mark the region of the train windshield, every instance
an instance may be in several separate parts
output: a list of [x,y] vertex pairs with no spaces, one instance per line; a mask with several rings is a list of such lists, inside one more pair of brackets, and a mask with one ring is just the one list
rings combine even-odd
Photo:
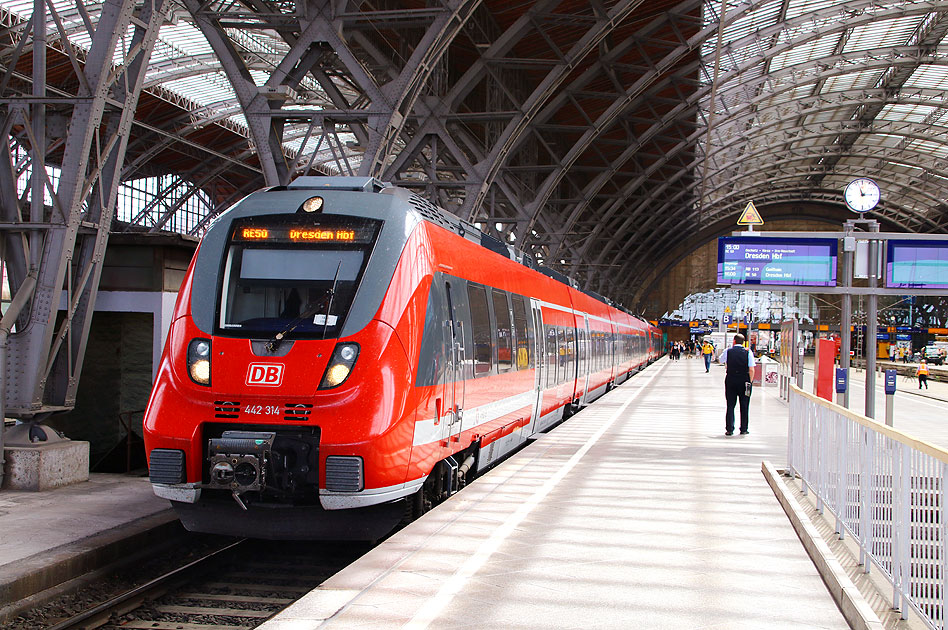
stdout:
[[351,305],[377,230],[376,221],[361,224],[303,226],[293,223],[271,224],[266,226],[243,224],[235,228],[226,256],[221,289],[219,333],[257,337],[271,337],[281,332],[288,337],[305,338],[337,337]]

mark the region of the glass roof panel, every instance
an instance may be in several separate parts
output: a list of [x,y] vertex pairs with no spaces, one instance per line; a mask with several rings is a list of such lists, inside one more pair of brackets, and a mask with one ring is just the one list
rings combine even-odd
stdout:
[[[723,37],[723,42],[726,47],[731,43],[751,34],[765,27],[774,25],[777,21],[781,4],[779,0],[763,3],[755,10],[746,12],[724,28]],[[725,54],[721,56],[722,69],[726,67],[733,68],[735,64],[759,52],[751,48],[729,51],[734,54],[729,60],[725,60]],[[720,9],[720,3],[705,3],[705,24],[717,23],[717,14]],[[717,45],[717,34],[715,33],[702,45],[701,54],[712,59]],[[730,2],[727,7],[729,12],[736,8],[736,3]]]
[[791,0],[788,4],[786,18],[791,19],[810,13],[817,12],[826,8],[841,5],[837,0]]
[[777,71],[786,67],[808,62],[814,59],[832,55],[839,41],[839,34],[832,34],[813,41],[794,46],[788,50],[775,56],[771,62],[771,71]]
[[852,72],[835,76],[828,77],[825,81],[823,93],[836,92],[840,92],[858,89],[868,89],[874,87],[882,74],[882,70],[859,70],[858,66],[854,66]]
[[934,114],[938,111],[938,108],[931,106],[900,104],[891,104],[885,106],[877,118],[886,120],[897,121],[904,121],[920,123],[924,123]]
[[168,81],[163,84],[164,88],[182,95],[186,95],[191,101],[199,105],[204,106],[224,101],[234,100],[236,96],[226,76],[223,71],[219,70],[215,72],[210,72]]
[[199,29],[191,24],[181,21],[176,24],[165,25],[161,28],[159,38],[166,48],[172,48],[182,55],[199,56],[213,54],[213,50]]
[[905,148],[909,150],[917,151],[924,154],[936,156],[940,158],[944,158],[948,157],[948,144],[938,142],[933,140],[911,139],[905,143]]
[[870,51],[876,49],[907,44],[924,16],[908,16],[900,18],[876,21],[854,28],[844,47],[844,53],[863,50]]
[[940,90],[944,90],[948,89],[948,67],[928,64],[929,65],[923,65],[916,69],[906,82],[905,87],[930,88]]

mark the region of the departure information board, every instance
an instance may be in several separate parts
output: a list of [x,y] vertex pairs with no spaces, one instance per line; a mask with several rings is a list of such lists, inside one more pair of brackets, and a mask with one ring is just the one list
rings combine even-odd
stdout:
[[889,240],[887,244],[886,273],[886,288],[942,289],[948,288],[948,243],[943,242],[902,240]]
[[836,285],[837,255],[838,241],[834,239],[803,238],[742,237],[723,237],[718,239],[718,284],[818,286],[831,287]]

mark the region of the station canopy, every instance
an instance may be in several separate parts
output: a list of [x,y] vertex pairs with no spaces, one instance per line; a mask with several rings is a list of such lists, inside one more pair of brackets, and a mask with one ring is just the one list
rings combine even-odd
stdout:
[[[837,222],[852,216],[843,205],[842,188],[857,176],[878,181],[883,199],[871,216],[895,231],[942,232],[948,222],[948,137],[946,119],[948,2],[832,0],[690,1],[520,0],[345,1],[175,0],[162,4],[164,20],[151,58],[128,146],[116,229],[174,230],[200,235],[212,218],[254,189],[304,174],[370,175],[405,186],[576,279],[582,287],[615,297],[632,308],[671,265],[712,238],[730,231],[749,200],[769,219],[812,215]],[[103,3],[47,1],[48,87],[60,97],[76,94],[75,59],[82,63]],[[31,59],[18,34],[29,30],[34,1],[0,0],[0,52],[8,69],[3,96],[30,91]],[[55,168],[55,146],[47,162]]]

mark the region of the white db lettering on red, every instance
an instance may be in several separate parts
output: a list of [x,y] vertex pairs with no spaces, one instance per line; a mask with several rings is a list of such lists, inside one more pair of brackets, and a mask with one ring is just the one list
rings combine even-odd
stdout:
[[282,382],[284,368],[284,364],[254,363],[249,365],[247,377],[247,385],[273,386],[279,386]]

